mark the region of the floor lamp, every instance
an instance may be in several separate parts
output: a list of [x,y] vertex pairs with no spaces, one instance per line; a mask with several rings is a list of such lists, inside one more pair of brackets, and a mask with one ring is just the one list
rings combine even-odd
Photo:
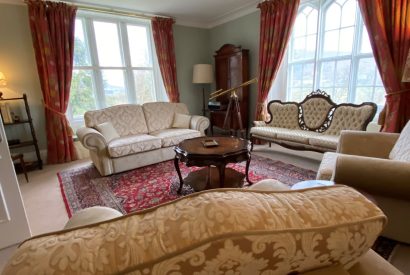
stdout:
[[[192,82],[195,84],[209,84],[213,83],[213,74],[212,65],[210,64],[195,64],[193,68],[193,78]],[[206,115],[205,110],[206,112],[205,103],[205,88],[203,87],[202,86],[203,104],[202,111],[204,116]]]

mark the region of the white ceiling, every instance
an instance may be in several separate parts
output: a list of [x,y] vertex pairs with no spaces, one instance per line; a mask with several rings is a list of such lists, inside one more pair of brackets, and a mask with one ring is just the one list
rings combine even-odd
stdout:
[[[211,28],[215,26],[232,20],[244,15],[248,14],[257,10],[257,4],[262,0],[64,0],[67,2],[93,6],[98,6],[106,8],[112,8],[143,13],[170,16],[176,19],[176,24],[207,28]],[[18,4],[22,4],[24,0],[0,0],[0,2]]]

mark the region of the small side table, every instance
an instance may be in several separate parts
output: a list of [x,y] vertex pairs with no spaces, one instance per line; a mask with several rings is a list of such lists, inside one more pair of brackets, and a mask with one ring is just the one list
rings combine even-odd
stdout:
[[19,154],[15,155],[12,155],[11,158],[13,162],[17,160],[19,160],[21,166],[27,182],[29,182],[28,177],[28,176],[25,163],[24,159],[23,154]]

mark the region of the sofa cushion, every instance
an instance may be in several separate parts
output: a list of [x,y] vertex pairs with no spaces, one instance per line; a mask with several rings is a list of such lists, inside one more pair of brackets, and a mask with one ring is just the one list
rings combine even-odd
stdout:
[[311,129],[316,129],[320,127],[325,121],[328,116],[329,111],[333,106],[329,101],[324,98],[317,98],[309,98],[301,104],[304,124]]
[[134,213],[112,220],[72,230],[52,233],[35,237],[21,244],[14,253],[4,270],[4,274],[121,274],[125,273],[146,274],[223,274],[229,270],[233,274],[298,274],[305,271],[335,265],[341,265],[348,270],[369,250],[386,223],[386,217],[380,209],[354,189],[344,186],[336,186],[316,188],[294,191],[269,192],[234,189],[217,189],[200,192],[142,211]]
[[108,143],[114,139],[119,138],[120,136],[117,132],[113,126],[111,122],[105,122],[95,126],[96,130],[101,133],[101,135],[106,139],[104,140]]
[[190,127],[191,116],[189,115],[182,114],[178,113],[175,113],[174,116],[173,125],[172,123],[172,128],[178,128],[189,129]]
[[288,130],[288,131],[280,133],[277,134],[277,139],[281,139],[283,140],[301,143],[305,144],[309,144],[309,138],[316,136],[320,136],[320,134],[316,132],[311,131],[299,130]]
[[161,139],[161,143],[162,147],[166,147],[173,146],[179,144],[182,140],[198,137],[202,136],[201,135],[200,131],[189,129],[177,129],[173,128],[175,129],[169,129],[159,130],[151,133],[151,135]]
[[371,105],[367,105],[359,106],[339,105],[335,110],[333,116],[330,126],[324,133],[330,135],[340,135],[341,130],[362,130],[364,126],[374,115],[375,107]]
[[144,134],[148,133],[148,130],[143,111],[142,106],[138,105],[130,104],[125,104],[123,105],[118,105],[111,107],[99,110],[89,111],[84,114],[85,125],[88,127],[93,128],[97,125],[106,122],[110,122],[121,137],[131,135]]
[[116,139],[112,141],[108,144],[108,152],[111,157],[120,157],[141,152],[152,150],[156,149],[161,148],[161,139],[153,136],[143,134],[145,135],[136,135],[123,137]]
[[266,126],[258,126],[256,127],[252,127],[250,131],[250,133],[254,135],[259,136],[265,137],[273,139],[276,138],[278,133],[283,133],[289,131],[289,129],[276,127]]
[[298,106],[294,103],[285,103],[275,101],[270,103],[268,107],[271,116],[271,120],[267,124],[273,127],[293,129],[300,129],[298,122]]
[[173,121],[175,113],[189,114],[188,110],[185,104],[181,103],[156,102],[151,102],[143,104],[143,109],[145,116],[149,133],[159,130],[171,128]]
[[410,162],[410,120],[403,129],[391,152],[390,151],[389,157],[391,160],[395,160],[402,161]]
[[336,150],[337,148],[340,136],[328,135],[326,135],[322,134],[322,135],[309,138],[309,144],[316,146],[332,149]]

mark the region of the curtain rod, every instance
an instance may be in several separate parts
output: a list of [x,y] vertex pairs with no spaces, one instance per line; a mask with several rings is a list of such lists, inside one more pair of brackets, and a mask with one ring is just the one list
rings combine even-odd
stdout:
[[[118,15],[143,19],[152,19],[153,17],[172,18],[172,17],[160,15],[152,14],[147,14],[135,12],[132,12],[124,10],[120,10],[112,8],[106,8],[102,7],[85,5],[80,3],[75,3],[67,1],[52,1],[57,3],[59,2],[67,4],[76,6],[79,10],[89,11],[102,13],[114,15]],[[28,0],[24,0],[24,4],[29,2]]]

